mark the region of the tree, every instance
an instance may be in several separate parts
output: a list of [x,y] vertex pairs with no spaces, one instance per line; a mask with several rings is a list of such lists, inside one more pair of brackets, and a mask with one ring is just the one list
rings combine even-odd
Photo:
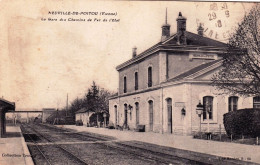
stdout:
[[238,94],[244,96],[260,96],[260,5],[256,4],[244,18],[230,38],[228,44],[227,52],[223,55],[223,66],[221,70],[213,76],[212,81],[213,81],[213,85],[220,89],[225,93],[234,94]]
[[75,112],[81,109],[82,107],[83,109],[83,99],[79,98],[81,99],[77,98],[73,100],[69,109],[70,109],[70,111],[72,114],[72,116],[75,116]]
[[102,112],[108,113],[109,109],[109,97],[111,96],[111,92],[109,92],[109,91],[102,88],[99,93],[99,110]]
[[92,87],[88,89],[88,91],[84,100],[84,107],[85,107],[90,111],[92,111],[98,113],[108,112],[108,108],[109,104],[108,99],[111,95],[111,92],[103,88],[101,88],[93,81]]
[[98,126],[101,117],[102,113],[108,113],[108,99],[110,95],[110,93],[109,91],[102,88],[100,91],[100,87],[93,81],[91,88],[89,88],[84,100],[84,106],[87,110],[91,112],[95,112],[96,120]]
[[87,111],[97,112],[99,109],[99,88],[93,80],[93,82],[91,88],[89,88],[84,101],[84,106],[89,110]]
[[72,113],[72,114],[75,118],[75,112],[81,109],[82,108],[87,108],[85,109],[89,112],[94,112],[96,117],[96,122],[98,122],[101,120],[98,118],[103,118],[103,116],[99,116],[103,113],[108,113],[109,106],[109,102],[108,99],[111,95],[111,92],[103,88],[100,88],[93,80],[93,82],[90,88],[88,88],[88,90],[84,97],[85,98],[78,98],[72,101],[72,102],[69,109]]

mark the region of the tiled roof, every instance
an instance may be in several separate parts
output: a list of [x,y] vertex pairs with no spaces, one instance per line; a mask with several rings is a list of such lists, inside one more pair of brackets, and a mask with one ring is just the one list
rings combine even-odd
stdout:
[[82,108],[79,110],[75,112],[77,113],[84,113],[88,111],[86,108]]
[[175,76],[175,77],[168,80],[167,81],[167,82],[179,80],[191,75],[208,67],[221,61],[221,59],[217,60],[215,60],[211,62],[206,63],[193,68],[179,75]]
[[213,46],[220,47],[224,47],[228,46],[226,44],[216,40],[214,40],[210,38],[205,37],[197,34],[186,31],[187,43],[189,45],[197,45],[197,44],[201,46]]
[[132,58],[125,62],[117,66],[116,69],[119,70],[133,63],[142,59],[148,55],[152,52],[157,51],[160,49],[162,49],[163,50],[165,46],[170,46],[172,47],[168,47],[170,51],[170,49],[187,50],[187,51],[198,48],[200,49],[204,49],[206,51],[210,50],[214,50],[218,51],[221,50],[223,51],[227,46],[228,45],[219,41],[196,34],[191,32],[185,31],[187,40],[187,45],[181,45],[177,44],[177,35],[176,33],[170,36],[167,40],[163,42],[159,42],[141,53],[136,56],[137,57]]
[[121,64],[116,67],[118,69],[122,66],[127,65],[127,63],[137,60],[141,59],[144,55],[154,50],[160,46],[161,44],[161,42],[158,43],[147,49],[133,58],[129,59],[129,60]]

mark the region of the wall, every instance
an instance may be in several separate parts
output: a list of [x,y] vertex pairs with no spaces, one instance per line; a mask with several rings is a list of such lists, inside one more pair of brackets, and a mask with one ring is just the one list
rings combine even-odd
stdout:
[[138,102],[139,104],[139,125],[145,125],[146,131],[149,131],[149,110],[148,101],[151,100],[153,101],[153,110],[154,114],[153,115],[154,119],[153,130],[155,132],[161,132],[161,111],[161,91],[159,90],[155,90],[153,91],[147,92],[129,96],[122,97],[110,100],[109,102],[109,106],[110,122],[114,124],[116,120],[115,119],[115,112],[114,108],[115,104],[117,107],[118,115],[118,125],[123,126],[125,120],[124,111],[124,104],[130,105],[133,107],[130,115],[129,111],[127,115],[128,120],[128,124],[131,130],[132,129],[136,128],[136,108],[135,103]]
[[87,126],[88,122],[89,124],[89,120],[90,116],[95,112],[87,112],[83,113],[77,113],[76,116],[76,122],[78,120],[82,120],[83,124],[83,125]]
[[81,120],[81,116],[80,113],[77,113],[75,119],[75,121]]
[[[168,126],[168,118],[167,99],[170,98],[172,99],[172,125],[173,133],[176,134],[182,135],[186,135],[188,130],[187,129],[188,125],[190,121],[189,119],[190,119],[189,113],[187,111],[190,109],[187,109],[187,103],[186,95],[187,85],[183,84],[178,84],[180,85],[176,85],[164,87],[163,92],[163,132],[165,133],[169,133]],[[184,108],[186,111],[186,115],[182,115],[181,110]]]
[[[146,126],[146,131],[149,131],[149,110],[148,101],[153,99],[154,107],[154,128],[153,132],[169,133],[168,126],[168,116],[167,103],[166,99],[171,98],[172,100],[172,124],[173,134],[186,135],[190,135],[194,133],[199,131],[200,119],[196,111],[196,107],[199,102],[204,103],[202,101],[204,96],[213,96],[213,119],[211,120],[203,120],[201,117],[201,123],[202,131],[206,132],[208,128],[208,121],[209,121],[209,127],[211,132],[219,132],[221,126],[221,131],[225,132],[223,121],[223,115],[228,112],[228,95],[219,95],[219,91],[218,91],[213,87],[207,84],[203,83],[182,83],[184,84],[173,85],[169,85],[160,89],[148,92],[118,98],[110,100],[109,103],[110,123],[115,123],[114,105],[118,106],[117,107],[118,116],[118,125],[124,125],[124,104],[130,105],[133,107],[131,113],[128,112],[127,116],[130,129],[136,128],[136,119],[135,102],[139,102],[139,110],[140,114],[139,116],[140,122],[138,123]],[[252,98],[239,97],[238,102],[238,109],[246,108],[250,108],[253,106],[252,102]],[[184,107],[186,113],[184,116],[181,111]]]
[[127,93],[130,92],[135,91],[135,79],[134,75],[137,70],[138,74],[138,90],[140,90],[148,88],[148,67],[151,66],[152,66],[152,74],[153,86],[159,84],[159,58],[158,54],[154,54],[139,62],[131,65],[119,71],[119,94],[123,94],[124,92],[124,76],[128,77],[127,78]]
[[[206,120],[201,119],[201,123],[202,131],[207,131],[208,127],[208,121],[209,121],[210,131],[215,132],[219,132],[221,127],[221,131],[224,132],[223,117],[224,114],[228,112],[228,98],[234,95],[226,95],[220,94],[220,92],[213,87],[206,84],[191,84],[192,91],[191,92],[192,112],[192,121],[191,119],[192,127],[192,132],[198,131],[200,122],[198,115],[196,113],[196,106],[199,102],[200,99],[202,104],[203,96],[213,96],[213,120]],[[253,107],[252,102],[252,98],[239,97],[238,102],[238,109],[248,108],[252,108]]]

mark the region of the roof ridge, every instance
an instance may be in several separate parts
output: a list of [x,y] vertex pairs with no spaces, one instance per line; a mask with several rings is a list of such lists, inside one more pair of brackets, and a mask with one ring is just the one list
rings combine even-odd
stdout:
[[177,33],[175,33],[173,34],[164,41],[162,43],[161,41],[156,44],[155,44],[142,52],[136,55],[135,57],[128,60],[117,66],[116,65],[116,70],[119,70],[141,59],[144,57],[146,57],[147,54],[151,54],[153,51],[157,51],[157,48],[160,48],[159,49],[164,46],[167,46],[167,44],[170,46],[175,46],[181,48],[187,47],[188,48],[194,48],[198,47],[199,48],[218,49],[222,49],[226,47],[227,45],[227,44],[210,38],[193,33],[194,32],[185,31],[187,39],[190,39],[188,40],[192,42],[191,43],[186,45],[181,45],[169,43],[167,42],[171,42],[176,37]]

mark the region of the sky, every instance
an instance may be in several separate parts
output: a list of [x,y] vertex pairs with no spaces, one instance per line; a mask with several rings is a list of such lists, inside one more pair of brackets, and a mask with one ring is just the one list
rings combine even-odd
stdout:
[[[161,27],[165,22],[165,12],[167,7],[167,20],[171,27],[171,34],[176,33],[176,19],[180,11],[187,20],[187,30],[197,34],[197,27],[201,22],[205,30],[205,36],[211,38],[224,42],[227,42],[229,36],[241,20],[249,11],[254,3],[247,3],[199,2],[159,1],[136,1],[132,2],[128,1],[84,1],[74,0],[64,1],[60,0],[56,1],[44,0],[31,1],[19,0],[2,0],[0,3],[0,51],[1,60],[0,73],[0,96],[10,101],[16,102],[16,110],[29,110],[47,108],[63,108],[66,104],[67,92],[69,96],[69,103],[78,97],[83,97],[94,80],[101,87],[116,92],[118,87],[118,73],[115,68],[118,65],[131,58],[132,48],[136,45],[138,54],[160,41],[161,35]],[[69,15],[49,14],[55,12],[82,12],[82,15]],[[80,21],[68,21],[69,18],[82,20]],[[111,15],[101,15],[102,12],[113,14]],[[97,13],[99,15],[86,15]],[[61,18],[67,20],[65,21],[60,21]],[[86,21],[91,18],[93,21]],[[52,20],[57,18],[57,22]]]

